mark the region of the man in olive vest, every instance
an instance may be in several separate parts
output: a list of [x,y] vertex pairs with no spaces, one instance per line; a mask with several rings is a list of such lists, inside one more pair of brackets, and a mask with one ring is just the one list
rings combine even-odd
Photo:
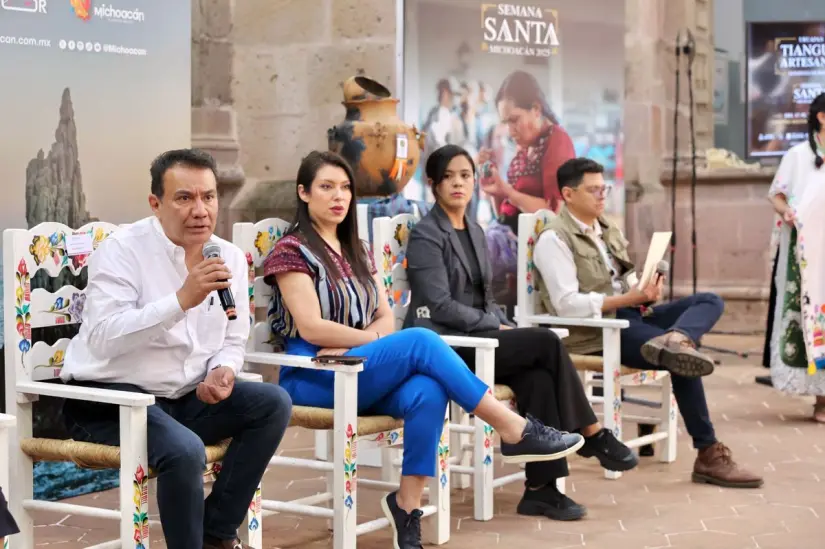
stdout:
[[[567,317],[612,317],[629,320],[629,327],[621,331],[621,362],[627,367],[645,370],[668,370],[671,374],[673,391],[687,430],[698,452],[693,474],[694,482],[739,488],[756,488],[763,484],[762,478],[741,468],[733,461],[730,450],[716,438],[708,409],[701,377],[713,373],[714,362],[696,349],[702,337],[711,330],[722,314],[725,305],[717,294],[701,293],[665,304],[654,305],[661,297],[663,277],[656,275],[647,286],[639,290],[633,264],[627,252],[627,241],[618,228],[603,217],[606,195],[611,188],[605,184],[602,165],[589,159],[577,158],[565,162],[557,172],[558,184],[565,203],[558,216],[547,225],[537,238],[533,259],[541,275],[539,287],[543,306],[549,314]],[[579,354],[600,354],[602,350],[601,332],[597,329],[571,329],[570,337],[564,340],[569,352]]]

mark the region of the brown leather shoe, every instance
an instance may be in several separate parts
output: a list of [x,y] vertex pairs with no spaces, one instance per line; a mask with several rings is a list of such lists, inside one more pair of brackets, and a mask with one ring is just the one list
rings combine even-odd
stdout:
[[678,332],[670,332],[650,340],[641,346],[641,353],[644,359],[654,365],[662,367],[675,374],[685,377],[698,377],[710,375],[715,369],[713,360],[704,354],[697,351],[694,342],[684,335]]
[[251,547],[243,543],[239,540],[219,540],[212,538],[204,540],[203,549],[252,549]]
[[762,478],[742,468],[733,460],[731,450],[722,443],[718,442],[713,445],[700,451],[695,461],[692,476],[692,482],[716,485],[721,487],[734,488],[760,488],[764,482]]

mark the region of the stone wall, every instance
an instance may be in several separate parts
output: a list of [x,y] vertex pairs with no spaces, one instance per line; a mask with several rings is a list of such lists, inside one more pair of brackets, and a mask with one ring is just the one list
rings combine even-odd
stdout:
[[[766,197],[773,175],[772,170],[747,171],[735,169],[722,169],[709,172],[704,169],[698,173],[695,194],[697,291],[714,291],[726,300],[726,312],[716,329],[742,331],[762,331],[766,319],[772,263],[771,237],[773,216],[772,207]],[[676,182],[676,250],[671,271],[674,283],[674,296],[679,297],[693,294],[693,272],[691,195],[690,172],[679,171]],[[660,207],[653,208],[651,218],[646,221],[657,230],[671,230],[670,200]],[[667,170],[662,176],[669,197],[671,173]]]

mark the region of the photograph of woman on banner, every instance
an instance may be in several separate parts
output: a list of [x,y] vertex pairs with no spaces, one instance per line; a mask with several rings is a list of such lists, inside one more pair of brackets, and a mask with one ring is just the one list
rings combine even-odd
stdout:
[[487,229],[488,249],[493,270],[493,284],[498,302],[506,306],[508,316],[513,314],[516,296],[516,272],[518,215],[548,208],[556,212],[562,203],[555,174],[559,166],[576,155],[572,139],[560,125],[535,77],[521,70],[513,72],[504,80],[495,98],[495,103],[501,123],[490,132],[492,136],[500,135],[500,128],[504,126],[515,145],[514,155],[505,155],[508,147],[500,145],[496,148],[482,148],[478,156],[480,168],[480,189],[490,198],[499,223],[491,223]]
[[501,123],[506,124],[510,135],[517,147],[516,152],[509,165],[502,165],[489,148],[481,150],[478,158],[481,165],[481,188],[493,201],[500,222],[508,226],[516,233],[519,213],[532,213],[545,207],[557,212],[562,202],[556,179],[556,172],[559,166],[576,155],[572,140],[565,130],[561,127],[535,77],[527,72],[519,70],[510,74],[503,82],[496,96],[495,101]]

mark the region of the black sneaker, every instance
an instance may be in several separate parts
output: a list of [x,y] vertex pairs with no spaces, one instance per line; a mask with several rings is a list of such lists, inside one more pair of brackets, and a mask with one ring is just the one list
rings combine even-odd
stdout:
[[421,536],[421,518],[423,515],[422,511],[417,509],[409,513],[400,508],[397,503],[396,492],[389,494],[381,500],[381,506],[386,517],[389,521],[393,531],[393,545],[394,549],[422,549]]
[[518,514],[529,516],[544,516],[553,520],[564,521],[580,520],[587,515],[587,509],[560,492],[557,488],[555,481],[537,490],[525,489],[523,497],[519,503],[517,509]]
[[501,453],[503,462],[516,464],[529,462],[548,461],[561,459],[574,452],[583,446],[584,440],[581,434],[562,432],[550,427],[546,426],[540,421],[528,415],[527,422],[521,440],[514,444],[501,443]]
[[584,444],[578,451],[579,455],[587,458],[596,457],[603,468],[611,471],[620,472],[627,471],[636,467],[639,461],[633,451],[616,438],[610,430],[604,428],[595,435],[585,438]]

